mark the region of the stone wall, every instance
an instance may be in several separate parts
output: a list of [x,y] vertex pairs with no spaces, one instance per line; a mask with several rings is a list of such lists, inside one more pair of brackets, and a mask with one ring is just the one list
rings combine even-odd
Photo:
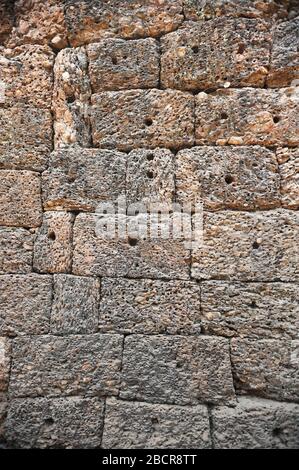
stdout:
[[[286,0],[104,0],[0,0],[0,79],[6,90],[0,105],[0,441],[2,447],[43,448],[257,448],[299,448],[299,317],[298,210],[299,206],[298,59],[299,2]],[[182,240],[103,239],[95,233],[95,211],[102,201],[115,201],[121,195],[129,201],[192,203],[201,198],[204,206],[204,245],[187,247]]]

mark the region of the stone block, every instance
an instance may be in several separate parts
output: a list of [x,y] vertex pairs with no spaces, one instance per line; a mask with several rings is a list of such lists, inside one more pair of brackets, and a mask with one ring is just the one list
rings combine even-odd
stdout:
[[295,148],[294,149],[288,148],[277,149],[277,157],[280,164],[281,189],[282,203],[283,207],[295,210],[299,208],[299,150]]
[[94,146],[102,148],[116,148],[127,151],[139,147],[156,148],[154,147],[178,148],[192,145],[194,140],[193,131],[194,126],[193,117],[194,97],[189,94],[173,90],[153,90],[133,90],[114,92],[104,92],[92,96],[91,121]]
[[87,49],[89,64],[89,71],[92,89],[94,93],[105,91],[112,91],[129,89],[158,88],[160,71],[159,56],[159,48],[158,43],[154,38],[143,39],[127,41],[120,39],[104,39],[94,44],[88,44]]
[[244,210],[269,209],[280,206],[280,181],[277,160],[274,152],[261,147],[237,147],[233,146],[215,147],[202,146],[180,151],[176,157],[176,186],[178,201],[182,204],[195,204],[201,200],[205,210],[235,209]]
[[161,40],[162,55],[161,60],[161,83],[164,88],[173,88],[194,91],[230,86],[235,87],[263,87],[268,71],[272,36],[269,30],[269,25],[265,22],[252,19],[242,19],[238,20],[227,18],[220,18],[209,21],[202,21],[195,23],[186,23],[185,27],[165,36]]
[[29,274],[27,275],[6,275],[0,276],[0,334],[14,336],[22,334],[34,335],[48,333],[50,325],[50,319],[52,299],[52,280],[51,276],[43,276],[35,274]]
[[39,174],[30,171],[0,170],[0,205],[1,209],[0,220],[0,225],[9,226],[37,227],[41,224],[42,218],[41,186]]
[[95,334],[93,335],[72,335],[65,337],[49,336],[21,337],[13,341],[13,359],[11,371],[9,388],[11,397],[30,397],[49,396],[53,397],[82,395],[89,396],[118,395],[121,365],[122,345],[123,340],[121,335],[105,335]]
[[234,391],[231,372],[228,340],[203,336],[196,337],[170,336],[154,336],[132,335],[125,338],[123,362],[123,377],[120,394],[120,398],[131,400],[184,405],[191,404],[206,403],[215,404],[219,403],[234,404]]
[[101,297],[99,323],[99,329],[103,332],[113,332],[129,334],[133,333],[156,334],[162,333],[167,334],[200,334],[200,287],[196,283],[184,281],[163,281],[145,280],[111,279],[103,278],[101,286]]
[[100,289],[100,283],[97,279],[67,275],[54,275],[54,294],[51,318],[51,332],[55,334],[86,334],[96,332],[98,327],[98,309]]
[[208,412],[206,406],[200,405],[191,407],[166,405],[137,402],[132,403],[118,400],[112,398],[107,400],[106,406],[104,432],[102,446],[107,449],[154,449],[192,449],[198,448],[203,449],[211,448]]
[[12,228],[0,227],[0,250],[1,254],[0,261],[0,274],[13,273],[28,273],[32,271],[33,243],[34,239],[34,235],[31,231],[21,228]]
[[60,273],[68,272],[71,270],[72,258],[72,230],[74,218],[74,214],[63,212],[45,212],[42,225],[38,231],[35,242],[34,249],[34,256],[33,263],[34,269],[39,272]]
[[278,89],[260,89],[256,90],[252,88],[236,89],[222,89],[210,94],[201,93],[196,96],[196,126],[195,135],[197,144],[201,145],[208,144],[227,145],[225,144],[238,145],[294,146],[299,144],[297,119],[299,106],[298,93],[298,87]]

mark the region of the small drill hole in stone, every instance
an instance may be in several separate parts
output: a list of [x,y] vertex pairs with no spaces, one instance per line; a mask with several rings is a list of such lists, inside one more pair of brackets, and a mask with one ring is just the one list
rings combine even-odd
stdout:
[[230,175],[226,175],[225,178],[225,182],[228,184],[232,184],[234,180],[232,176]]
[[256,301],[253,300],[250,305],[251,308],[256,308],[257,306],[257,305]]
[[147,160],[150,161],[154,160],[154,155],[152,154],[148,154],[147,156]]
[[274,116],[273,121],[276,125],[280,120],[280,117],[278,116]]
[[261,246],[260,245],[256,240],[255,242],[253,242],[252,247],[253,249],[257,249]]
[[243,54],[245,50],[245,46],[244,44],[240,44],[238,48],[238,49],[237,53],[239,54]]
[[144,122],[145,124],[145,125],[149,127],[150,126],[154,123],[153,122],[151,118],[147,118],[147,120],[146,118]]
[[197,54],[199,51],[199,47],[197,46],[196,46],[192,47],[192,49],[193,53]]
[[281,435],[283,431],[281,428],[277,427],[278,428],[274,428],[272,432],[273,434],[273,436],[277,437]]
[[70,104],[74,103],[76,99],[75,100],[75,96],[69,96],[67,99],[67,103]]
[[228,114],[224,112],[222,113],[221,114],[221,119],[224,120],[228,119]]
[[54,423],[54,422],[53,418],[49,418],[45,419],[45,424],[48,425],[53,425]]
[[55,241],[56,237],[56,236],[55,232],[52,231],[48,233],[48,237],[51,241]]
[[138,242],[138,240],[134,238],[129,238],[128,241],[129,245],[133,247],[137,246]]
[[117,58],[116,57],[112,57],[112,63],[113,65],[117,65]]
[[147,171],[147,176],[149,179],[153,179],[154,175],[152,171]]
[[158,419],[155,417],[154,416],[151,420],[152,424],[158,424]]

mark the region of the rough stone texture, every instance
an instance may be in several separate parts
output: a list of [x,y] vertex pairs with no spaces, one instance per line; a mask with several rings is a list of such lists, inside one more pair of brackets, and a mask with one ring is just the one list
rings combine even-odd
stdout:
[[296,149],[283,148],[277,150],[277,157],[280,164],[281,188],[282,201],[282,205],[287,208],[292,209],[299,209],[299,152],[298,148]]
[[101,332],[133,333],[156,334],[160,333],[169,334],[200,334],[200,287],[194,282],[170,281],[137,280],[119,279],[103,279],[101,287],[101,299],[99,321],[99,328]]
[[299,401],[299,369],[298,365],[299,351],[299,343],[298,339],[293,341],[275,340],[261,340],[257,341],[252,338],[244,339],[233,338],[231,341],[231,356],[233,372],[235,381],[234,382],[238,393],[243,394],[250,394],[277,400],[295,401]]
[[50,111],[29,107],[14,107],[6,109],[0,107],[0,168],[11,168],[41,171],[46,168],[47,158],[52,148],[52,123]]
[[42,0],[15,0],[14,10],[15,20],[15,24],[7,45],[12,48],[20,44],[47,44],[56,49],[59,49],[67,46],[67,42],[64,15],[64,1],[58,0],[47,0],[47,4]]
[[108,449],[126,449],[130,448],[149,449],[193,449],[198,448],[203,449],[211,447],[208,412],[206,407],[201,405],[189,407],[141,403],[141,402],[130,403],[111,398],[107,400],[105,415],[105,421],[102,446]]
[[263,87],[268,71],[271,43],[271,35],[269,31],[269,25],[265,22],[248,19],[239,20],[223,18],[212,20],[188,24],[183,28],[162,38],[161,43],[162,48],[161,67],[161,81],[163,88],[177,88],[183,90],[199,90],[229,85],[234,87],[243,86]]
[[253,338],[276,338],[297,339],[299,324],[299,309],[298,305],[299,291],[299,285],[288,283],[239,283],[211,281],[201,283],[201,322],[204,333],[229,337],[242,336]]
[[34,269],[39,272],[60,273],[68,272],[71,270],[72,260],[72,229],[74,218],[73,214],[62,212],[45,212],[42,225],[38,231],[35,242],[34,249],[34,258],[33,263]]
[[84,334],[96,332],[98,327],[98,309],[100,289],[100,284],[99,280],[90,278],[65,275],[54,275],[54,295],[51,319],[51,332],[55,334]]
[[213,434],[215,448],[222,449],[294,449],[299,447],[299,427],[298,423],[299,415],[299,406],[285,403],[281,403],[255,398],[239,398],[237,408],[217,407],[212,410]]
[[289,19],[291,19],[296,18],[299,14],[299,5],[298,0],[290,0],[289,15]]
[[0,394],[7,391],[9,378],[11,358],[11,345],[9,340],[8,339],[4,337],[0,337]]
[[120,377],[122,344],[122,335],[105,335],[95,334],[93,335],[72,335],[64,338],[50,335],[38,337],[24,338],[19,338],[13,341],[13,358],[10,379],[9,391],[12,397],[65,396],[73,396],[82,394],[87,395],[114,395],[118,393]]
[[9,34],[10,33],[13,26],[13,6],[11,1],[9,0],[0,0],[0,15],[1,19],[0,28],[0,44],[3,44]]
[[105,91],[111,91],[128,89],[157,88],[159,83],[159,75],[160,71],[159,58],[159,49],[158,42],[151,38],[129,41],[118,39],[106,39],[94,44],[87,45],[87,50],[89,62],[89,70],[92,89],[94,93]]
[[198,279],[220,279],[247,281],[272,281],[279,280],[289,282],[295,281],[299,279],[298,252],[298,213],[286,210],[277,210],[253,213],[237,212],[230,212],[206,213],[204,223],[204,245],[195,249],[193,253],[192,275]]
[[42,180],[44,207],[47,210],[71,210],[94,211],[100,203],[115,201],[120,196],[126,194],[126,169],[127,155],[116,151],[89,149],[84,149],[77,147],[71,147],[69,150],[63,149],[51,154],[48,170],[43,173]]
[[288,11],[289,0],[284,0],[280,1],[274,0],[261,1],[257,0],[183,0],[184,6],[184,12],[187,20],[208,19],[220,16],[224,16],[258,18],[274,19],[287,17]]
[[0,276],[0,335],[5,335],[14,336],[22,334],[44,334],[49,332],[52,297],[52,280],[51,276],[40,276],[36,274],[30,274],[26,275],[6,275]]
[[272,146],[277,145],[294,146],[299,144],[297,119],[298,113],[298,88],[273,89],[260,89],[256,90],[252,88],[219,90],[211,94],[201,93],[196,97],[196,143],[200,145],[211,144],[223,145],[227,144],[238,145],[259,145]]
[[66,0],[66,21],[69,33],[69,39],[72,46],[76,46],[97,41],[102,38],[116,36],[128,39],[140,38],[150,36],[157,37],[177,28],[183,22],[182,0],[142,0],[128,0],[124,2],[121,0]]
[[[77,275],[84,275],[115,277],[128,277],[137,278],[141,277],[163,279],[188,279],[190,256],[189,251],[181,240],[162,239],[154,240],[148,239],[144,240],[128,237],[112,239],[99,231],[97,216],[90,214],[80,214],[75,220],[73,240],[74,244],[73,263],[73,273]],[[108,223],[115,223],[115,219],[107,219]],[[128,217],[124,222],[129,223]]]
[[75,49],[64,49],[58,54],[55,62],[54,71],[53,109],[55,119],[54,126],[55,134],[54,138],[56,148],[77,143],[85,147],[89,147],[91,142],[90,135],[89,107],[91,92],[90,83],[88,75],[88,59],[84,48],[79,48]]
[[26,449],[35,448],[48,449],[78,449],[83,448],[88,449],[100,446],[103,426],[104,405],[103,401],[96,398],[88,398],[73,397],[67,398],[48,399],[46,398],[28,399],[15,399],[11,401],[5,428],[5,436],[8,442],[14,447]]
[[123,365],[123,376],[120,394],[121,398],[132,400],[142,400],[150,402],[176,404],[196,404],[203,402],[214,404],[221,403],[234,404],[234,391],[231,373],[228,342],[224,339],[200,336],[196,337],[168,336],[152,336],[132,335],[125,338]]
[[274,27],[274,42],[271,55],[271,60],[269,76],[268,75],[267,83],[269,87],[285,87],[291,85],[294,79],[299,79],[299,56],[298,52],[299,42],[299,18],[292,21],[281,23]]
[[0,225],[9,226],[13,226],[36,227],[40,225],[42,220],[42,215],[41,192],[40,177],[36,173],[28,171],[0,170],[0,205],[1,209],[0,218]]
[[33,245],[34,237],[31,231],[21,228],[12,228],[0,227],[0,251],[1,255],[0,260],[0,274],[13,273],[28,273],[32,271],[32,267]]
[[171,148],[192,145],[194,139],[193,134],[193,112],[194,100],[191,95],[179,91],[169,90],[134,90],[115,92],[104,92],[92,96],[91,120],[94,145],[98,147],[115,148],[126,151],[139,147],[146,147],[150,148],[161,147]]
[[5,397],[1,396],[1,393],[0,395],[0,449],[5,448],[4,427],[5,422],[7,414],[7,402]]
[[218,147],[212,147],[204,146],[180,151],[176,158],[176,188],[179,202],[183,204],[192,203],[193,205],[200,200],[204,205],[204,209],[209,210],[232,209],[247,210],[276,208],[280,205],[280,181],[277,161],[275,153],[262,147],[236,147],[232,146]]
[[53,73],[54,55],[50,48],[41,46],[36,46],[26,45],[10,49],[0,48],[0,80],[5,83],[5,106],[12,105],[29,105],[33,107],[50,109],[51,105],[51,99],[53,83]]

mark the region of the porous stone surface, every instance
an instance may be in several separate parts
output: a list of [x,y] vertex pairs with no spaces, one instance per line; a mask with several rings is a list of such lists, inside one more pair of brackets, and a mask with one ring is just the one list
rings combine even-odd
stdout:
[[263,87],[268,71],[270,57],[271,37],[269,26],[266,22],[249,19],[234,20],[236,19],[219,18],[211,21],[200,21],[191,25],[187,23],[185,27],[163,37],[161,41],[162,52],[161,61],[161,83],[164,88],[175,88],[183,90],[201,90],[229,85],[233,87],[242,86],[250,86]]
[[91,398],[71,397],[69,398],[59,398],[49,399],[45,398],[27,399],[16,399],[12,400],[9,407],[5,430],[5,434],[7,441],[13,447],[24,449],[36,448],[47,449],[66,449],[95,448],[100,446],[103,426],[104,408],[104,402],[97,398]]
[[11,31],[13,26],[13,5],[11,1],[9,0],[0,0],[0,15],[1,19],[0,28],[0,44],[3,44]]
[[96,332],[98,328],[98,309],[100,289],[100,283],[98,279],[66,275],[54,275],[54,295],[52,312],[51,317],[51,332],[55,334],[84,334]]
[[221,403],[234,404],[235,398],[229,356],[229,346],[227,340],[220,338],[214,338],[205,336],[193,337],[171,336],[153,336],[133,335],[125,338],[123,362],[123,376],[120,394],[120,398],[132,400],[173,404],[197,404],[201,402],[213,404]]
[[203,202],[205,210],[237,209],[242,210],[269,209],[280,206],[280,183],[279,170],[275,152],[258,146],[250,147],[238,147],[230,146],[218,147],[203,146],[182,150],[176,155],[176,186],[178,201],[182,204],[190,203],[194,205],[198,202]]
[[0,261],[0,274],[13,273],[28,273],[32,271],[32,262],[33,252],[34,234],[33,232],[22,228],[0,227],[0,250],[1,254]]
[[13,355],[10,379],[9,392],[12,397],[67,396],[74,396],[79,395],[90,396],[117,395],[119,388],[122,345],[122,335],[105,335],[95,334],[93,335],[73,335],[62,337],[48,335],[42,336],[18,338],[13,341]]
[[253,338],[233,338],[231,341],[231,357],[236,389],[239,394],[250,394],[281,401],[293,401],[298,402],[299,396],[299,379],[298,356],[299,343],[298,339],[290,341],[266,339],[257,341]]
[[52,279],[50,275],[40,276],[33,273],[28,275],[9,274],[0,276],[0,335],[15,336],[24,334],[29,335],[34,335],[48,333],[50,328],[50,320],[52,301]]
[[253,213],[236,211],[222,211],[214,213],[206,213],[204,220],[204,241],[202,246],[195,248],[192,254],[192,276],[198,279],[213,279],[241,281],[275,281],[280,280],[286,282],[298,281],[299,272],[298,267],[298,213],[293,211],[280,209],[272,211],[265,211]]
[[93,141],[96,147],[116,148],[127,151],[139,147],[146,147],[150,148],[161,147],[171,148],[192,145],[194,140],[193,131],[193,115],[194,101],[193,96],[179,91],[151,89],[153,90],[133,90],[114,92],[105,92],[92,95],[91,122]]
[[195,136],[197,145],[236,145],[295,146],[299,144],[297,119],[298,111],[298,87],[277,89],[260,89],[256,90],[252,88],[238,89],[221,89],[213,93],[209,94],[203,92],[197,95],[195,113],[196,111]]
[[40,225],[42,220],[41,185],[39,175],[33,172],[27,171],[5,170],[0,170],[0,204],[1,208],[0,221],[0,225],[5,226],[13,226],[36,227]]
[[106,278],[102,280],[101,291],[101,299],[99,317],[99,329],[103,332],[113,332],[129,334],[133,333],[156,334],[160,333],[169,334],[200,334],[200,287],[195,283],[187,281],[168,281],[113,279]]
[[65,212],[45,212],[44,215],[42,224],[36,236],[34,247],[34,254],[33,265],[35,270],[42,273],[63,273],[71,271],[72,259],[72,229],[74,218],[73,214]]
[[194,406],[179,406],[155,404],[150,404],[142,402],[137,402],[131,403],[112,398],[107,400],[105,416],[105,423],[102,442],[103,448],[112,449],[133,448],[146,449],[175,449],[191,449],[199,448],[203,449],[211,447],[208,412],[206,407],[202,405]]
[[200,320],[204,333],[230,337],[267,338],[280,339],[284,338],[288,340],[297,338],[299,323],[298,306],[299,288],[298,284],[277,282],[273,283],[247,283],[215,281],[201,283],[201,313]]
[[89,62],[89,71],[92,89],[94,93],[105,91],[112,91],[128,89],[157,88],[159,83],[159,75],[160,71],[159,60],[159,46],[157,41],[151,38],[128,41],[120,39],[112,39],[108,38],[87,46],[87,51]]
[[280,165],[281,189],[282,203],[283,207],[294,209],[299,209],[299,152],[298,148],[294,149],[286,148],[281,148],[277,150],[277,155],[278,161]]
[[146,0],[142,2],[138,0],[131,0],[124,2],[120,0],[66,0],[66,6],[65,15],[69,34],[68,36],[72,46],[76,46],[87,43],[95,42],[104,37],[111,37],[115,36],[129,39],[140,38],[150,36],[157,37],[175,29],[183,22],[183,15],[182,0]]
[[240,397],[236,408],[220,407],[216,407],[212,410],[213,436],[215,447],[219,449],[294,449],[299,447],[299,437],[298,418],[299,408],[297,404],[282,403],[256,398],[245,398]]
[[0,394],[7,391],[8,386],[10,369],[11,357],[11,346],[10,341],[8,338],[4,337],[0,337]]

